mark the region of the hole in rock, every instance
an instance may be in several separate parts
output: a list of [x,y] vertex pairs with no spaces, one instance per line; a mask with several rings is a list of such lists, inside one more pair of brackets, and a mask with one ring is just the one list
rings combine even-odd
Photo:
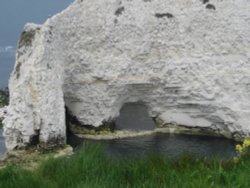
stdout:
[[137,131],[142,130],[152,130],[156,127],[154,122],[148,113],[147,107],[145,104],[138,102],[134,103],[125,103],[121,109],[120,112],[120,114],[115,121],[115,128],[119,130],[133,130]]
[[35,146],[39,144],[39,140],[40,130],[35,130],[35,135],[32,136],[30,143],[31,146]]

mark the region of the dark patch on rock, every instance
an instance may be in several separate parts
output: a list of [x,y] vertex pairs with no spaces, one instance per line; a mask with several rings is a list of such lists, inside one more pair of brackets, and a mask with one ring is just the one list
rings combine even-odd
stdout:
[[207,9],[216,10],[216,7],[215,6],[211,4],[207,4],[206,7]]
[[36,134],[32,136],[30,140],[30,146],[37,146],[39,144],[39,140],[40,130],[36,130],[35,133]]
[[3,89],[1,90],[0,88],[0,107],[7,106],[9,102],[9,92],[8,88]]
[[153,0],[142,0],[145,2],[151,2]]
[[250,135],[244,135],[246,134],[242,131],[236,131],[232,133],[232,138],[237,141],[242,141],[244,137],[249,137]]
[[103,125],[101,125],[99,130],[102,131],[114,132],[115,128],[115,121],[111,119],[110,119],[106,121],[103,121],[102,124]]
[[17,62],[17,64],[15,70],[15,74],[17,79],[19,79],[20,75],[21,63],[22,62]]
[[53,68],[49,65],[51,64],[47,64],[47,68],[50,69],[51,69]]
[[33,30],[31,31],[23,31],[21,34],[19,42],[19,46],[18,48],[22,47],[23,46],[31,46],[33,40],[35,36],[35,31]]
[[24,53],[19,49],[17,51],[17,59],[19,59]]
[[209,2],[209,0],[202,0],[203,4],[205,4]]
[[123,7],[119,7],[115,12],[116,17],[117,16],[120,16],[125,10],[125,8]]
[[59,134],[59,136],[51,138],[49,138],[48,142],[44,143],[46,142],[39,142],[39,145],[37,145],[37,149],[42,153],[44,153],[53,152],[59,148],[62,148],[66,146],[64,145],[66,145],[64,136],[60,136]]
[[174,16],[170,13],[157,13],[156,12],[155,17],[160,18],[166,17],[169,18],[173,18]]
[[47,40],[48,43],[51,43],[53,36],[53,31],[52,33],[53,27],[51,26],[49,26],[48,36],[46,37],[48,37]]

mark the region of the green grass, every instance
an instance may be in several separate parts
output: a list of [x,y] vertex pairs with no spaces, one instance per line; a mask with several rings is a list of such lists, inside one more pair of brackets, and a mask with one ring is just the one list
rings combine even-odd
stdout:
[[105,157],[103,147],[101,146],[86,145],[82,150],[70,157],[66,157],[55,159],[50,159],[42,163],[37,169],[32,171],[23,169],[17,166],[10,166],[4,169],[0,170],[0,187],[3,188],[119,188],[121,187],[128,188],[132,187],[137,188],[159,188],[163,187],[178,188],[204,188],[208,187],[219,188],[246,188],[250,187],[250,155],[244,157],[237,163],[230,161],[226,161],[199,159],[189,156],[184,156],[178,159],[172,160],[165,157],[148,155],[148,157],[141,159],[111,160]]

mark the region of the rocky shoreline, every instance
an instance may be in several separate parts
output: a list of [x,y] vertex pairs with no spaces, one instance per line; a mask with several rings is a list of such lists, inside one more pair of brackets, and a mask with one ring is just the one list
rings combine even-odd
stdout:
[[216,137],[221,137],[235,140],[236,141],[241,141],[245,138],[240,136],[236,134],[230,134],[223,132],[217,132],[213,130],[209,129],[204,129],[196,127],[175,126],[171,126],[167,127],[162,127],[156,128],[153,130],[141,131],[121,130],[117,130],[113,132],[107,132],[101,133],[103,132],[93,134],[89,133],[83,134],[84,133],[76,134],[75,134],[77,137],[86,139],[97,140],[105,140],[120,139],[134,137],[144,136],[159,133],[179,134],[194,135],[202,135]]
[[0,169],[5,168],[6,166],[14,164],[20,166],[24,167],[24,168],[32,170],[36,168],[41,162],[46,160],[50,158],[56,158],[69,156],[73,155],[73,149],[71,146],[67,145],[62,148],[58,148],[53,150],[53,151],[48,152],[44,152],[36,148],[30,148],[26,150],[16,150],[5,152],[4,154],[0,154]]

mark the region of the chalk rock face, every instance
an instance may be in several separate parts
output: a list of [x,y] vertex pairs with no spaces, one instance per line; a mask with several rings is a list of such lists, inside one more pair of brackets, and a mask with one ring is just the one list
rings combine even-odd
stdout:
[[10,103],[5,121],[4,132],[8,149],[27,146],[38,136],[40,143],[51,144],[64,144],[66,140],[65,111],[65,106],[76,119],[83,125],[91,125],[97,127],[108,121],[117,117],[123,104],[134,102],[142,102],[147,106],[149,114],[153,117],[157,117],[164,124],[170,123],[190,127],[200,127],[223,131],[232,135],[249,136],[250,130],[250,30],[250,4],[248,0],[212,0],[211,4],[198,0],[182,1],[184,0],[77,0],[64,11],[48,19],[43,25],[27,24],[21,36],[17,53],[16,64],[9,83],[10,95]]
[[0,107],[0,121],[3,120],[6,110],[6,107],[2,107],[1,109]]

